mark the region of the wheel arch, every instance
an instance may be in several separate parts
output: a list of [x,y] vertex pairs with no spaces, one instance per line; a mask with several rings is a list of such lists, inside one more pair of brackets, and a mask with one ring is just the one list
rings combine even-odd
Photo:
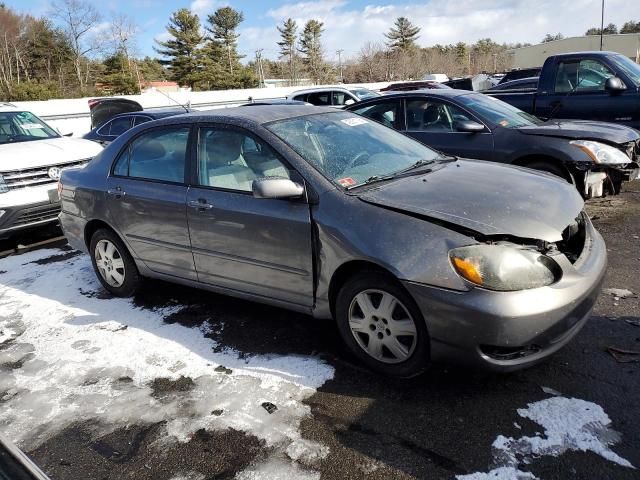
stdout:
[[122,240],[121,236],[119,235],[117,231],[106,222],[102,220],[98,219],[92,219],[85,225],[84,234],[84,242],[88,249],[90,248],[91,240],[94,233],[98,230],[102,228],[108,229],[112,231]]
[[528,154],[517,158],[511,162],[514,165],[525,167],[535,163],[547,163],[562,170],[565,179],[571,183],[575,183],[575,181],[572,173],[567,166],[565,161],[555,156],[548,154]]
[[347,280],[353,276],[364,271],[379,273],[390,277],[397,281],[397,276],[387,269],[376,263],[365,260],[351,260],[339,266],[334,272],[330,280],[328,293],[331,315],[335,319],[337,297],[340,290]]

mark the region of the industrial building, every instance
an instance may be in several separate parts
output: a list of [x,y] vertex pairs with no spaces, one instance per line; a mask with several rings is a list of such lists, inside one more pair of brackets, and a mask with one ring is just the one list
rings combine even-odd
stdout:
[[[578,51],[587,51],[600,50],[600,35],[589,35],[591,36],[572,37],[515,49],[512,50],[513,60],[512,66],[517,69],[541,66],[547,58],[552,55]],[[603,45],[602,50],[617,52],[627,56],[640,64],[640,34],[634,33],[632,34],[612,34],[603,36]]]

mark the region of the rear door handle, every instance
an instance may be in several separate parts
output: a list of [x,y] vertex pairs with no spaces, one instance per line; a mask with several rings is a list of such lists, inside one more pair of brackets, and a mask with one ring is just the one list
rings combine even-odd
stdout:
[[197,200],[192,200],[187,203],[189,207],[197,209],[201,211],[213,209],[213,205],[209,203],[204,199],[201,198]]
[[126,192],[121,189],[121,187],[117,187],[114,189],[108,189],[107,191],[108,195],[115,197],[117,199],[125,196]]

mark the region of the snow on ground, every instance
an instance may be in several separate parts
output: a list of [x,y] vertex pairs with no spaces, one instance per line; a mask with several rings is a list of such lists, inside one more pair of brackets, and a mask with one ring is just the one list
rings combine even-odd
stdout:
[[610,428],[611,420],[601,407],[597,404],[579,399],[557,396],[529,404],[528,408],[516,410],[519,415],[535,422],[544,428],[544,435],[531,437],[526,436],[516,439],[499,435],[492,445],[495,468],[487,473],[478,473],[457,476],[457,480],[478,480],[537,479],[533,474],[518,470],[519,464],[530,464],[535,458],[543,456],[558,456],[570,450],[596,453],[606,459],[625,467],[636,468],[629,462],[612,451],[609,446],[619,442],[620,438],[619,434]]
[[[257,471],[271,472],[278,464],[290,472],[303,471],[296,463],[307,464],[327,455],[326,447],[301,438],[298,427],[301,420],[310,410],[301,402],[334,375],[334,369],[315,357],[291,356],[251,356],[241,359],[236,351],[214,352],[215,342],[203,336],[209,325],[200,330],[162,322],[164,318],[182,307],[173,307],[153,310],[138,308],[128,299],[104,298],[88,257],[84,255],[46,264],[40,262],[61,252],[57,250],[41,250],[0,260],[0,337],[0,432],[29,451],[75,422],[93,422],[98,436],[128,425],[166,421],[166,434],[159,442],[188,441],[199,428],[214,429],[235,428],[264,440],[278,458],[272,462],[255,466],[243,478],[252,478]],[[159,394],[154,391],[152,382],[159,377],[177,380],[186,387]],[[270,415],[262,405],[263,401],[277,405],[277,410]],[[186,478],[198,478],[199,472],[187,472]],[[316,478],[312,471],[309,478]]]

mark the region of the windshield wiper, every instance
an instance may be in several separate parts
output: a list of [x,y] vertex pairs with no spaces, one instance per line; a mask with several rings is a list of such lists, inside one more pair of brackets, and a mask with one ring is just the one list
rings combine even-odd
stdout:
[[347,187],[347,190],[370,184],[402,177],[403,176],[423,166],[428,165],[435,163],[435,160],[428,159],[422,159],[417,161],[411,165],[398,171],[385,175],[374,175],[368,178],[363,182],[359,184]]

